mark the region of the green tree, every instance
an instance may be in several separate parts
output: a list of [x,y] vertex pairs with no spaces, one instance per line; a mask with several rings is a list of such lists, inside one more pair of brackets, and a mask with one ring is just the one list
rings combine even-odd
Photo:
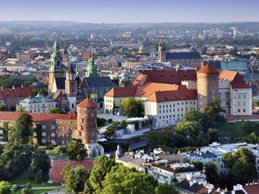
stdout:
[[3,104],[0,104],[0,111],[8,111],[8,106]]
[[33,121],[31,115],[30,115],[26,113],[21,113],[16,121],[13,130],[12,128],[12,133],[13,141],[18,143],[21,144],[27,144],[29,143],[29,139],[32,135],[33,130],[32,127],[32,123]]
[[64,178],[64,182],[65,180],[66,187],[68,191],[78,193],[83,191],[84,189],[84,185],[87,178],[87,173],[83,166],[82,165],[78,165],[74,168],[71,168],[71,163],[69,162],[64,168],[62,174],[63,172]]
[[30,177],[31,179],[36,181],[39,182],[39,183],[48,181],[48,177],[50,166],[49,162],[48,161],[48,155],[44,152],[46,151],[40,150],[36,150],[32,155],[32,159],[29,168]]
[[156,191],[156,194],[179,194],[179,192],[175,189],[173,185],[166,183],[165,184],[161,184],[157,187],[155,191]]
[[144,107],[141,101],[142,100],[137,100],[133,98],[129,98],[122,100],[120,107],[120,108],[127,117],[143,117],[144,113]]
[[101,194],[112,194],[116,193],[127,194],[144,194],[148,193],[151,194],[155,194],[155,192],[153,186],[143,178],[147,176],[142,173],[137,171],[134,171],[122,165],[117,165],[112,168],[111,172],[107,174],[103,183],[104,188],[101,192]]
[[205,167],[205,172],[206,178],[208,182],[214,185],[217,185],[218,184],[218,180],[220,180],[220,176],[218,172],[217,168],[215,164],[211,162],[210,162],[206,164]]
[[190,109],[192,110],[186,112],[183,119],[184,123],[185,121],[194,122],[199,122],[199,124],[202,120],[202,113],[197,110],[194,108]]
[[218,130],[213,128],[209,128],[208,131],[208,133],[210,137],[210,142],[218,142],[219,138],[219,131]]
[[0,194],[11,194],[10,183],[6,181],[1,181],[0,184]]
[[247,136],[243,137],[242,140],[244,142],[255,144],[259,143],[259,138],[254,131],[253,133],[251,133]]
[[216,98],[212,100],[207,107],[205,107],[202,113],[206,116],[206,119],[208,123],[208,128],[212,128],[217,126],[222,123],[225,123],[225,118],[223,115],[223,113],[227,112],[221,106],[221,101],[217,98]]
[[190,137],[196,136],[198,135],[201,130],[202,132],[202,127],[200,123],[196,122],[192,122],[187,121],[180,123],[175,127],[177,133],[180,133],[187,136],[192,136]]
[[66,153],[69,157],[71,159],[76,160],[80,160],[78,161],[85,159],[83,158],[87,157],[87,149],[86,149],[84,144],[82,144],[82,140],[80,139],[72,138],[67,146]]
[[21,106],[15,111],[18,112],[26,112],[25,108],[22,106]]
[[189,162],[194,165],[196,169],[201,170],[203,170],[203,163],[197,160]]
[[110,172],[112,167],[116,165],[115,164],[114,160],[110,159],[105,156],[102,155],[102,156],[97,157],[94,162],[94,166],[92,170],[91,169],[91,174],[89,178],[89,181],[91,186],[95,192],[95,194],[99,194],[102,190],[103,189],[103,185],[102,181],[104,180],[106,175]]
[[248,182],[250,182],[257,178],[257,173],[255,165],[254,166],[255,161],[255,157],[251,151],[246,148],[239,148],[235,153],[233,156],[230,152],[224,154],[222,160],[229,169],[229,174],[231,175],[233,184],[238,184],[236,183],[244,184]]
[[54,108],[52,109],[51,109],[47,112],[50,114],[68,114],[59,108]]

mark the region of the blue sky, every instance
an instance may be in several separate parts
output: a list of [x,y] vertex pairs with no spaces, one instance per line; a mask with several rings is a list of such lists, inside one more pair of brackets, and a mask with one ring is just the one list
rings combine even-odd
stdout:
[[259,0],[90,0],[9,0],[0,0],[0,5],[1,9],[0,14],[0,21],[24,20],[33,21],[74,21],[96,23],[123,23],[156,22],[220,22],[253,21],[259,21],[259,13],[258,9],[259,5]]

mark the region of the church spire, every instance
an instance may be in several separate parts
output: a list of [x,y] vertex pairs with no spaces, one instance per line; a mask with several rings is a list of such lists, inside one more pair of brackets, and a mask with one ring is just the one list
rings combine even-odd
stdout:
[[94,53],[92,50],[90,61],[87,68],[86,77],[98,77],[97,66],[96,67],[94,57]]
[[49,72],[63,72],[62,63],[62,55],[60,51],[60,47],[57,40],[56,42],[55,40],[53,47],[53,51],[51,57],[51,63],[49,68]]

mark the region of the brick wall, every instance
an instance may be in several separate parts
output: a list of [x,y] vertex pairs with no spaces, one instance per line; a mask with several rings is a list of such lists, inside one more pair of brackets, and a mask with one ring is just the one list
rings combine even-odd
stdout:
[[[63,178],[62,171],[64,167],[70,160],[66,160],[62,161],[52,160],[51,158],[50,165],[51,163],[51,168],[49,172],[49,180],[54,180],[55,183],[59,183],[64,182]],[[88,158],[81,161],[71,161],[71,167],[73,168],[77,166],[78,165],[83,165],[86,170],[91,170],[93,167],[93,163],[95,159],[96,158]]]

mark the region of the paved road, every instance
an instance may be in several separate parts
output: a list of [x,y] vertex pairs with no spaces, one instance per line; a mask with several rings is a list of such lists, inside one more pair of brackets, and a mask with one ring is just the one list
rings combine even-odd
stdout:
[[62,188],[62,186],[49,186],[45,187],[32,187],[32,190],[36,190],[45,189],[55,189]]
[[100,128],[98,132],[101,134],[103,134],[106,130],[107,128],[114,124],[113,122],[112,124],[110,124],[106,126]]

